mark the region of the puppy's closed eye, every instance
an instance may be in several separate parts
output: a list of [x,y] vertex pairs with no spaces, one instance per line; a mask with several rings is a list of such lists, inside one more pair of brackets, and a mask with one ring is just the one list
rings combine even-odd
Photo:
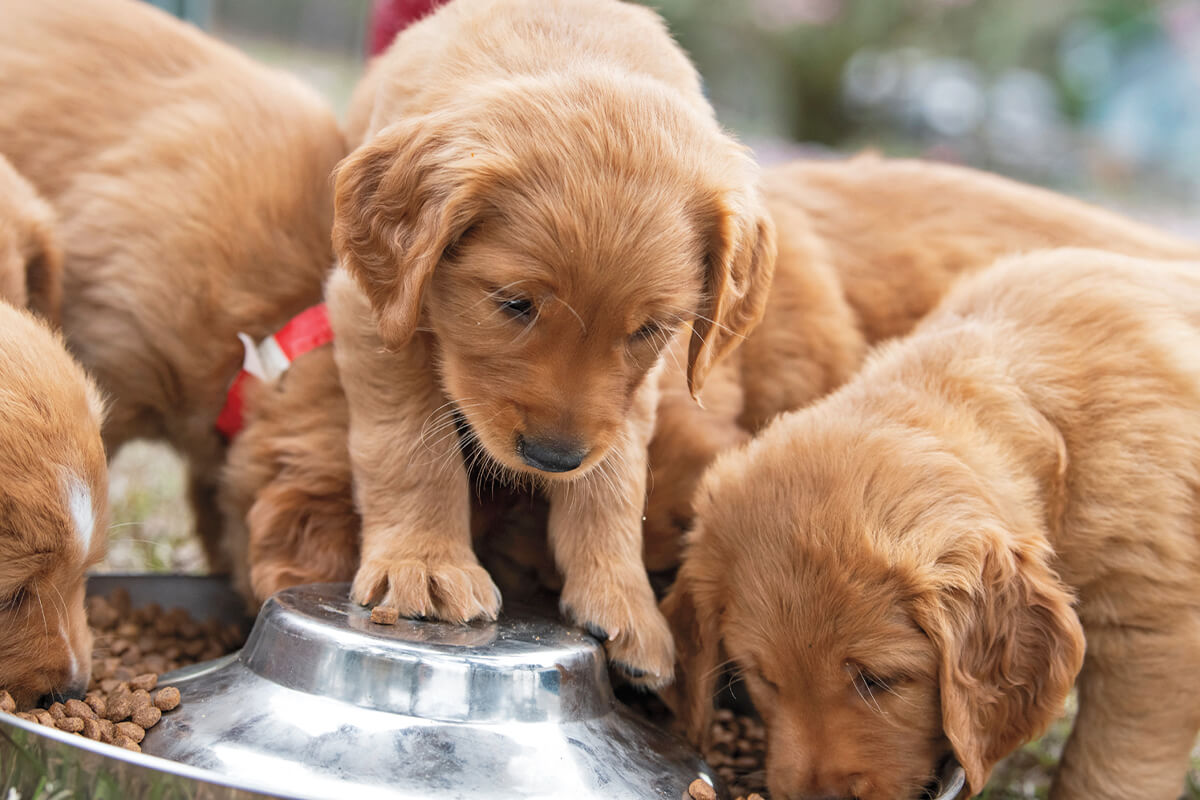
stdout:
[[18,610],[22,607],[29,596],[29,592],[27,586],[21,586],[11,590],[7,590],[4,594],[0,595],[0,612],[10,612]]

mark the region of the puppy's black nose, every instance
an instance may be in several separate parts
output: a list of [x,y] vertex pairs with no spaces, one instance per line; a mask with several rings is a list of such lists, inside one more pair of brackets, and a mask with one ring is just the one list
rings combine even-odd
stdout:
[[528,439],[521,435],[517,436],[517,451],[526,464],[542,471],[557,473],[570,471],[580,466],[588,451],[574,442],[552,439]]
[[88,680],[75,681],[68,685],[52,689],[51,692],[38,699],[37,706],[41,708],[47,708],[55,702],[64,702],[69,699],[83,700],[87,692]]

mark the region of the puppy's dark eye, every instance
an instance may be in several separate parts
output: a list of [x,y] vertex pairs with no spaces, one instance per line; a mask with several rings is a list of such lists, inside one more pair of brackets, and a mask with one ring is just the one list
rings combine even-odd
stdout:
[[524,298],[502,298],[497,300],[500,309],[510,316],[517,319],[529,317],[533,310],[533,302]]

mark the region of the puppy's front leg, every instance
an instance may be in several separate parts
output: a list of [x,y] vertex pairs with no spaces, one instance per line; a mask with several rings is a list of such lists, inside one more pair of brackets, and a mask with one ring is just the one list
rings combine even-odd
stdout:
[[548,529],[551,546],[564,580],[561,603],[565,615],[603,640],[610,660],[634,680],[655,689],[671,681],[674,668],[674,643],[667,623],[659,610],[642,561],[642,522],[647,464],[646,447],[652,431],[657,392],[652,374],[640,390],[618,440],[604,460],[577,481],[551,484]]
[[350,411],[349,442],[356,500],[363,519],[361,563],[352,587],[352,599],[364,605],[379,601],[405,615],[457,621],[496,617],[501,597],[486,571],[480,566],[471,545],[469,486],[449,408],[436,382],[430,342],[420,333],[401,351],[387,352],[376,334],[368,303],[349,277],[338,271],[326,288],[335,336],[335,354]]
[[[1119,627],[1088,628],[1085,664],[1076,682],[1079,698],[1079,711],[1049,794],[1052,800],[1174,800],[1180,795],[1200,724],[1200,618],[1193,609],[1178,609],[1174,615],[1177,621],[1170,630]],[[1161,612],[1165,620],[1170,612]]]

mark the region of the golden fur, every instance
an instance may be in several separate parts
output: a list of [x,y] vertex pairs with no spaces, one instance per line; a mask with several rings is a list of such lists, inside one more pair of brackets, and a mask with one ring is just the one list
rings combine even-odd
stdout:
[[87,626],[84,602],[86,571],[104,555],[108,522],[106,461],[100,431],[103,412],[99,394],[83,371],[67,353],[60,338],[28,313],[0,303],[0,652],[0,689],[9,690],[22,708],[48,693],[82,697],[90,676],[92,638]]
[[0,298],[17,307],[28,307],[53,324],[58,325],[61,303],[62,257],[55,240],[55,216],[50,207],[4,157],[0,154]]
[[691,520],[691,499],[700,475],[720,450],[740,443],[778,413],[802,407],[842,384],[856,371],[870,344],[908,332],[962,274],[982,268],[1001,255],[1057,246],[1093,247],[1145,257],[1200,259],[1200,244],[1177,239],[1071,198],[975,170],[937,163],[862,157],[840,162],[801,162],[764,171],[762,194],[776,225],[779,255],[764,319],[745,342],[714,374],[703,395],[704,410],[693,403],[680,369],[663,377],[655,437],[650,446],[651,479],[644,538],[646,563],[653,570],[677,565],[680,541]]
[[218,545],[219,517],[214,506],[215,476],[226,446],[213,427],[227,388],[243,360],[238,331],[262,338],[318,298],[331,263],[332,169],[345,152],[345,143],[325,102],[291,76],[271,70],[147,4],[130,0],[40,0],[6,3],[0,15],[0,149],[58,212],[65,263],[62,324],[70,348],[113,400],[103,434],[110,454],[133,437],[167,440],[187,458],[196,523],[214,568],[229,566]]
[[[704,409],[698,408],[685,387],[683,341],[664,381],[651,448],[650,494],[646,525],[645,564],[655,570],[677,566],[682,533],[691,523],[691,497],[700,474],[716,453],[748,440],[750,422],[737,423],[743,412],[743,368],[755,395],[777,405],[803,405],[837,386],[856,369],[869,342],[910,328],[918,314],[928,310],[961,272],[973,270],[995,254],[1058,243],[1104,241],[1112,249],[1161,255],[1200,256],[1200,246],[1180,241],[1068,198],[968,169],[928,163],[857,158],[847,161],[783,165],[764,172],[764,193],[778,231],[779,249],[768,315],[743,346],[715,366],[703,391]],[[326,352],[300,357],[285,380],[251,397],[245,432],[234,442],[223,478],[227,524],[250,549],[249,559],[235,564],[247,595],[257,604],[280,589],[306,582],[350,580],[357,565],[361,521],[353,505],[347,436],[348,410],[331,356]],[[927,203],[928,218],[899,219],[887,209]],[[776,397],[769,364],[775,352],[777,387],[793,386],[786,399]],[[908,187],[912,197],[893,197],[896,187]],[[537,564],[544,583],[552,583],[545,564]],[[531,557],[533,548],[522,547],[522,559]]]
[[965,768],[972,793],[981,791],[996,760],[1037,735],[1059,714],[1074,679],[1079,687],[1079,713],[1050,794],[1056,800],[1175,800],[1200,723],[1200,505],[1200,263],[1144,261],[1096,251],[1060,250],[1012,258],[960,283],[910,337],[881,347],[849,384],[806,410],[780,416],[748,446],[718,457],[697,492],[697,520],[676,585],[664,602],[680,651],[677,707],[695,738],[704,735],[719,663],[728,655],[738,667],[768,727],[768,780],[773,798],[848,797],[881,800],[916,798],[942,756],[951,752]]
[[761,313],[775,250],[771,226],[756,197],[754,162],[719,127],[700,90],[697,74],[652,11],[613,0],[455,0],[401,34],[365,77],[350,112],[352,139],[359,145],[337,172],[334,241],[341,263],[327,286],[337,362],[349,404],[350,450],[357,504],[363,516],[362,560],[351,594],[360,603],[381,602],[404,613],[457,620],[495,616],[501,598],[471,549],[467,472],[452,425],[459,413],[489,470],[511,480],[542,486],[550,498],[549,540],[564,578],[562,605],[568,617],[605,635],[611,660],[652,685],[670,678],[672,645],[641,562],[641,520],[660,353],[671,338],[692,328],[686,381],[697,390],[713,364],[753,327]]
[[[221,477],[220,501],[227,525],[246,556],[234,564],[235,584],[255,609],[275,592],[298,584],[351,581],[358,567],[361,519],[354,505],[350,459],[347,442],[348,407],[329,345],[298,357],[284,376],[270,385],[256,385],[247,396],[245,429],[232,443]],[[545,547],[545,510],[536,498],[489,483],[475,487],[471,500],[471,530],[475,551],[505,596],[519,598],[540,590],[562,587]]]

